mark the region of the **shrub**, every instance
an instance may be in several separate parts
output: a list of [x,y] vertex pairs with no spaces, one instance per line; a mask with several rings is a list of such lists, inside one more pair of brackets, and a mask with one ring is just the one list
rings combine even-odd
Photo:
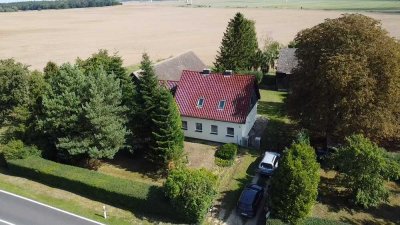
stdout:
[[236,157],[238,149],[238,146],[234,144],[230,143],[229,144],[225,144],[223,145],[216,151],[215,156],[221,159],[228,160],[232,160]]
[[25,146],[23,142],[20,140],[10,140],[6,145],[0,146],[0,152],[2,156],[3,156],[5,160],[22,159],[26,158],[30,156],[40,156],[40,151],[34,146]]
[[217,177],[210,172],[204,169],[196,170],[184,168],[186,169],[180,169],[172,170],[167,179],[164,185],[166,195],[170,200],[173,206],[185,220],[191,223],[200,223],[203,221],[206,214],[211,205],[216,194],[217,182]]
[[178,220],[176,213],[166,199],[162,187],[116,177],[85,169],[67,165],[60,164],[55,162],[35,157],[28,157],[30,158],[9,161],[8,165],[10,172],[16,175],[34,180],[53,187],[65,190],[117,207],[130,210],[136,214],[151,216],[155,218],[170,219],[168,221],[183,222]]
[[367,138],[362,135],[353,135],[346,138],[346,142],[344,146],[340,148],[334,153],[330,159],[339,170],[339,179],[345,188],[351,193],[351,197],[355,204],[363,206],[365,208],[377,206],[382,202],[387,201],[389,196],[389,192],[385,186],[385,180],[390,179],[396,180],[399,177],[400,171],[398,163],[394,160],[389,160],[386,155],[386,151],[378,146]]

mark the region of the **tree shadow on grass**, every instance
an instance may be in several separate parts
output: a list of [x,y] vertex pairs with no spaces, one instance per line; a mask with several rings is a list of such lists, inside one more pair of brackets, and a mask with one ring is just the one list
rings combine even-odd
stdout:
[[258,112],[258,114],[270,116],[268,117],[283,117],[287,116],[284,109],[284,103],[282,102],[275,102],[259,101],[257,110]]
[[322,177],[321,175],[320,179],[318,195],[318,202],[320,202],[328,206],[329,211],[338,212],[341,210],[345,210],[351,213],[351,211],[348,207],[349,203],[348,199],[348,195],[346,193],[338,191],[339,185],[338,187],[338,182],[336,178],[332,178]]
[[[340,186],[340,182],[335,178],[329,178],[321,176],[321,178],[319,186],[318,201],[328,206],[328,210],[332,211],[336,213],[342,210],[344,210],[351,215],[359,213],[365,213],[371,215],[372,219],[361,219],[342,217],[340,221],[352,224],[382,224],[382,219],[384,222],[384,224],[400,224],[400,205],[392,205],[384,203],[374,208],[374,207],[367,209],[362,208],[356,205],[349,200],[349,193],[344,191],[339,191],[342,187]],[[395,195],[396,190],[391,190],[391,194]]]
[[103,160],[103,161],[116,167],[117,168],[122,169],[126,171],[142,174],[142,177],[147,177],[151,179],[156,182],[163,178],[165,174],[161,171],[157,169],[157,167],[153,164],[144,159],[145,158],[141,155],[136,154],[131,154],[130,152],[126,151],[120,151],[115,155],[114,159]]
[[267,127],[264,133],[262,140],[261,147],[266,150],[273,151],[282,152],[285,148],[290,146],[295,138],[295,137],[299,130],[295,124],[287,122],[282,120],[276,119],[269,119],[268,122]]

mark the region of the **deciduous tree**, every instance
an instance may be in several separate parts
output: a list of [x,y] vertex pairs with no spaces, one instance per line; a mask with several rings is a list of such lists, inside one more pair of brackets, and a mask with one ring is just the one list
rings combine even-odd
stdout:
[[388,200],[389,193],[385,186],[385,181],[390,178],[395,180],[399,178],[400,174],[400,165],[395,161],[385,156],[385,149],[380,148],[362,135],[352,135],[346,139],[345,145],[337,150],[332,156],[331,160],[333,165],[339,170],[339,179],[344,187],[350,191],[352,200],[357,204],[366,208],[376,206],[382,202]]
[[323,23],[300,32],[295,39],[297,49],[296,53],[299,63],[291,82],[291,92],[287,99],[289,112],[292,118],[299,121],[302,126],[319,135],[332,137],[339,141],[354,133],[361,133],[375,141],[385,144],[394,141],[400,142],[400,45],[398,41],[388,35],[377,20],[358,14],[347,14],[337,19],[328,19]]
[[208,210],[211,206],[217,190],[217,177],[210,172],[204,169],[196,170],[184,168],[171,171],[164,185],[166,195],[170,200],[173,206],[188,223],[194,223],[199,224],[203,221]]

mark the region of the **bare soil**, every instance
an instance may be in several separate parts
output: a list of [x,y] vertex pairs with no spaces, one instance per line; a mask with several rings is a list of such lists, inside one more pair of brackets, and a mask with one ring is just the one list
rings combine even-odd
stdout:
[[[247,17],[256,21],[256,27],[260,41],[267,35],[285,44],[292,40],[297,32],[322,22],[326,18],[334,18],[340,16],[343,12],[338,11],[246,8],[191,8],[141,3],[128,3],[121,6],[98,8],[34,11],[25,12],[5,13],[0,14],[0,59],[12,57],[37,69],[42,69],[49,60],[61,63],[72,61],[77,57],[84,58],[102,48],[119,53],[124,59],[126,65],[138,64],[143,52],[148,52],[154,61],[184,52],[190,49],[194,51],[210,66],[213,62],[229,19],[233,17],[236,12],[241,11]],[[382,21],[383,27],[387,29],[392,36],[400,38],[400,14],[364,13]]]

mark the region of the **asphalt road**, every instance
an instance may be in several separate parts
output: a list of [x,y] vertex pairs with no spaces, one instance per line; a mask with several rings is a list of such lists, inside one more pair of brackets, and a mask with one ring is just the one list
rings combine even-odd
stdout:
[[0,225],[104,225],[104,224],[84,218],[38,202],[25,198],[0,190]]

